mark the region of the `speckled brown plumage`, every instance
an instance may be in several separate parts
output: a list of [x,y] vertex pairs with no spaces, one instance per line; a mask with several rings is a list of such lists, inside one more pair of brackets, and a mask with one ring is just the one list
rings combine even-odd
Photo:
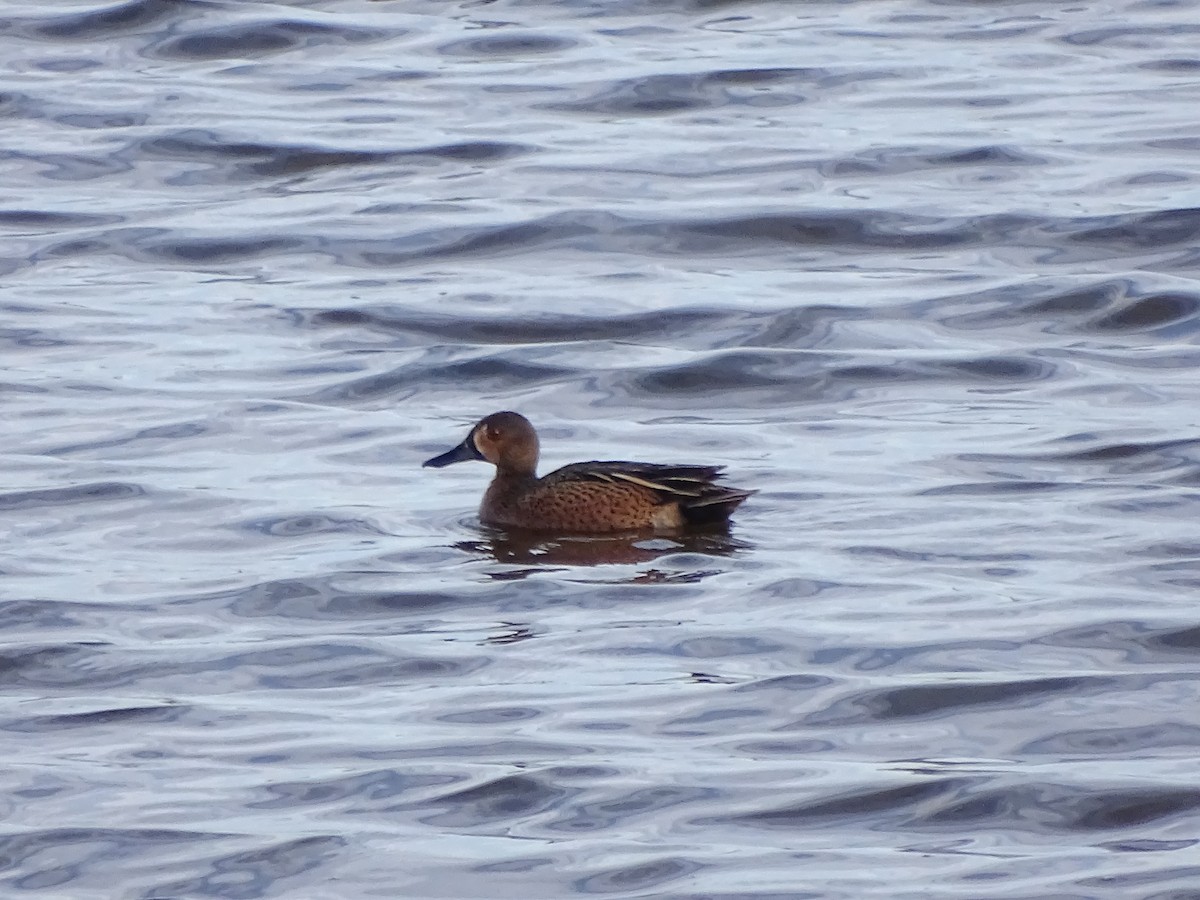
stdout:
[[497,466],[496,476],[485,493],[479,513],[484,523],[543,531],[590,533],[678,529],[690,524],[709,524],[727,521],[734,509],[754,492],[717,485],[723,466],[679,466],[621,461],[592,461],[567,465],[539,479],[536,474],[538,438],[530,422],[515,412],[500,412],[481,419],[458,447],[425,462],[426,466],[440,467],[468,459],[488,460]]

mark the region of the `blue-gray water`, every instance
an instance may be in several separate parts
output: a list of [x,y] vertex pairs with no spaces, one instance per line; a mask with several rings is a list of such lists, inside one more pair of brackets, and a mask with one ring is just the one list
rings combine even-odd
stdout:
[[[0,799],[0,894],[78,900],[194,898],[661,898],[870,900],[1200,897],[1200,37],[1198,2],[1037,3],[588,0],[469,2],[12,2],[0,6],[0,402]],[[531,542],[481,528],[474,513],[489,472],[479,463],[423,472],[419,462],[457,442],[476,417],[503,407],[524,411],[542,430],[544,467],[598,457],[727,464],[731,483],[756,490],[727,536]]]

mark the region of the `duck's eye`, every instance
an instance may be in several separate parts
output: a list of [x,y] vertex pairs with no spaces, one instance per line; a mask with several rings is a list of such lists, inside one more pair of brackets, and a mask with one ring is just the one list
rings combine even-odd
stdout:
[[493,425],[489,425],[486,429],[486,435],[489,440],[494,442],[499,440],[501,436],[501,430],[497,427]]

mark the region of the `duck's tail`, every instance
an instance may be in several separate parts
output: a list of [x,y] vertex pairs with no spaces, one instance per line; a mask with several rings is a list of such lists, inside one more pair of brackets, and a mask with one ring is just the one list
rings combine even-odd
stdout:
[[694,525],[709,525],[727,521],[738,506],[757,491],[739,489],[708,483],[697,498],[681,498],[679,502],[680,509],[687,522]]

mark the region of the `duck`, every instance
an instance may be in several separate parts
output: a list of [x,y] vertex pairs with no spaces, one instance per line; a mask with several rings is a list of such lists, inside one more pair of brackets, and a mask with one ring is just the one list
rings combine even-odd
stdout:
[[496,467],[494,477],[486,490],[479,511],[484,524],[531,531],[579,534],[606,534],[645,531],[677,531],[692,526],[719,526],[727,523],[735,509],[755,492],[717,484],[725,467],[708,465],[672,465],[623,461],[591,461],[569,464],[539,478],[536,473],[540,447],[537,432],[527,418],[514,411],[499,411],[479,419],[459,445],[424,462],[423,467],[440,468],[467,460],[487,461]]

